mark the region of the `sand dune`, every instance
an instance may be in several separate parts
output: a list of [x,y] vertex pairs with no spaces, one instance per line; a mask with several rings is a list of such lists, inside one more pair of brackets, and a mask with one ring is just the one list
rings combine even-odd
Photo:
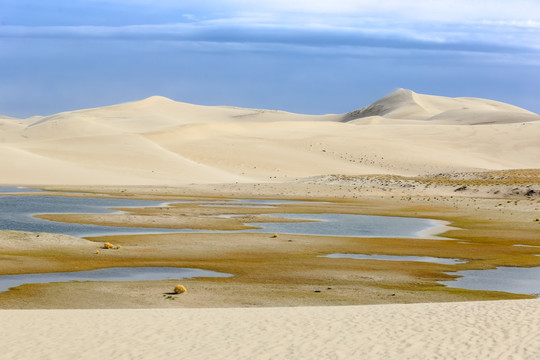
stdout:
[[466,124],[470,125],[487,123],[496,124],[535,121],[540,119],[536,114],[521,108],[511,105],[491,100],[475,98],[450,98],[438,96],[418,94],[406,89],[399,89],[366,107],[346,114],[344,120],[349,121],[374,116],[390,119],[423,120],[439,124]]
[[540,355],[540,301],[536,300],[397,305],[295,308],[205,309],[93,310],[0,310],[0,319],[3,325],[0,330],[3,359],[33,359],[37,358],[77,359],[153,359],[167,357],[178,357],[194,359],[537,359]]
[[304,177],[331,174],[359,175],[364,174],[414,175],[438,172],[535,168],[540,166],[536,154],[540,153],[540,116],[514,106],[490,100],[467,98],[448,98],[419,94],[401,89],[366,107],[346,114],[316,116],[296,114],[273,110],[246,109],[222,106],[201,106],[177,102],[158,96],[136,102],[100,108],[80,110],[26,119],[0,118],[0,156],[3,166],[0,183],[21,185],[44,184],[84,185],[88,184],[177,185],[191,183],[213,183],[267,181],[286,181]]
[[[239,108],[220,106],[202,106],[178,102],[159,96],[154,96],[141,101],[100,108],[89,109],[67,112],[41,118],[37,121],[30,123],[24,133],[29,136],[33,135],[41,137],[51,136],[56,137],[69,137],[84,134],[99,134],[104,130],[110,133],[118,132],[125,133],[141,133],[164,130],[186,124],[203,123],[224,123],[261,122],[317,120],[323,121],[327,120],[332,121],[337,119],[337,115],[315,116],[294,114],[281,111]],[[51,133],[52,128],[55,132]]]
[[22,120],[12,118],[3,116],[0,115],[0,141],[5,141],[6,137],[11,133],[16,132],[23,130],[25,126]]

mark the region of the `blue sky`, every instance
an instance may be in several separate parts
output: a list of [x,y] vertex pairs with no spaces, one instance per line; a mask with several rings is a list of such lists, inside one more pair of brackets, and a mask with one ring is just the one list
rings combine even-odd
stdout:
[[0,114],[18,117],[49,114],[75,109],[108,105],[141,99],[153,95],[162,95],[175,100],[205,105],[226,105],[274,109],[313,114],[346,112],[366,105],[399,88],[408,88],[417,92],[447,96],[468,96],[489,98],[514,104],[540,113],[540,2],[535,0],[491,1],[466,0],[410,1],[358,0],[311,1],[303,0],[218,1],[126,0],[1,0],[0,5]]

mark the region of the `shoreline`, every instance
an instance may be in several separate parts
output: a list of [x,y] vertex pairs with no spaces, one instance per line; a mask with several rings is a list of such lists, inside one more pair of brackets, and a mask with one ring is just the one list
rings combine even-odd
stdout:
[[[396,194],[397,188],[380,188],[381,194],[374,195],[373,188],[363,188],[351,194],[352,185],[273,183],[268,184],[223,184],[219,190],[203,185],[186,186],[181,188],[141,187],[123,187],[57,188],[53,190],[82,191],[76,196],[109,197],[132,199],[152,199],[166,203],[182,200],[216,200],[232,198],[259,199],[310,200],[302,204],[285,203],[272,212],[324,212],[422,218],[440,222],[431,230],[440,232],[436,239],[430,239],[432,231],[420,238],[361,238],[280,234],[276,239],[265,233],[187,233],[132,235],[120,235],[82,239],[43,234],[38,238],[31,234],[3,234],[5,240],[0,248],[5,274],[94,270],[107,267],[167,266],[197,268],[235,274],[232,279],[196,279],[183,281],[190,291],[187,295],[174,301],[164,301],[161,295],[175,286],[173,281],[157,281],[143,284],[135,283],[73,283],[49,285],[26,285],[0,295],[0,308],[87,308],[107,306],[122,308],[317,306],[441,302],[527,298],[531,296],[496,292],[466,290],[441,286],[438,281],[452,280],[456,271],[487,269],[499,266],[540,266],[540,257],[536,256],[536,248],[512,246],[516,244],[540,246],[538,224],[533,221],[538,202],[534,199],[497,199],[479,197],[470,184],[471,191],[433,196],[425,193],[402,195]],[[233,212],[257,216],[257,208],[220,208],[202,207],[195,204],[180,204],[172,207],[133,208],[120,214],[107,214],[102,220],[130,226],[167,221],[181,221],[200,227],[199,219],[210,220],[205,216]],[[331,253],[347,253],[464,258],[468,263],[453,265],[406,262],[389,263],[375,260],[362,261],[351,259],[321,259],[317,256]],[[242,221],[234,218],[203,226],[240,226],[227,221]],[[105,241],[122,247],[117,251],[100,250]],[[102,221],[83,214],[81,222]],[[136,291],[136,297],[117,296]]]
[[[317,212],[307,208],[308,212],[296,211],[283,207],[283,212],[275,210],[281,205],[295,206],[301,209],[306,205],[311,205],[317,202],[301,201],[279,202],[284,200],[278,198],[266,201],[275,201],[279,203],[263,206],[244,205],[234,202],[240,199],[223,198],[229,202],[216,205],[202,201],[170,201],[147,205],[127,204],[93,205],[94,209],[86,213],[75,209],[78,205],[69,203],[70,210],[55,209],[53,213],[50,209],[25,214],[37,219],[46,220],[61,224],[92,225],[107,226],[112,229],[118,228],[118,234],[113,230],[109,233],[100,233],[99,228],[92,233],[84,234],[81,229],[77,234],[70,232],[62,232],[62,228],[57,228],[57,233],[86,238],[125,235],[146,235],[164,233],[182,234],[187,233],[232,233],[237,232],[278,233],[289,235],[322,236],[369,238],[409,238],[444,239],[435,235],[451,230],[446,221],[415,217],[400,217],[365,215],[361,213]],[[132,214],[143,213],[156,209],[173,210],[178,206],[193,207],[204,206],[210,208],[219,207],[237,209],[255,208],[235,214],[221,214],[219,209],[213,209],[211,214],[197,216],[208,220],[196,226],[187,222],[176,222],[160,223],[152,222],[142,223],[142,217],[135,221],[131,220]],[[356,226],[357,232],[344,233],[337,231],[330,232],[318,225],[333,222],[329,227],[354,226],[354,222],[346,217],[351,215],[361,216],[354,221],[362,223],[362,217],[372,217],[372,222],[380,218],[387,218],[389,227],[397,228],[393,221],[401,218],[409,220],[427,220],[423,230],[404,234],[394,231],[395,235],[389,235],[362,233],[363,226]],[[314,228],[320,227],[319,231],[307,229],[301,232],[279,227],[284,223],[303,223],[315,221]],[[75,199],[105,199],[102,197],[83,197],[81,192]],[[3,197],[22,198],[24,194],[8,194]],[[41,231],[21,228],[17,231]],[[227,225],[227,221],[236,222],[238,225]],[[137,199],[118,199],[113,200],[136,201]],[[82,201],[79,206],[84,207],[89,205]],[[40,232],[56,233],[48,229]],[[323,208],[331,203],[320,203]],[[222,219],[221,224],[215,222],[217,218]],[[27,196],[34,200],[38,195]],[[54,197],[64,197],[60,192]],[[140,233],[135,230],[139,228],[144,228]],[[73,199],[72,193],[65,196]],[[137,200],[142,202],[151,200]]]
[[456,240],[450,238],[438,236],[452,230],[459,230],[459,228],[451,226],[451,222],[442,220],[432,220],[437,224],[429,228],[421,231],[417,233],[418,237],[423,239],[444,240]]

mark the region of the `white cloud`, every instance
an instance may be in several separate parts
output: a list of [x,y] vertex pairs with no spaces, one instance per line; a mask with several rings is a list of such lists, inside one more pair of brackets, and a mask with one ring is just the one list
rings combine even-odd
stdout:
[[[86,0],[104,6],[108,3],[139,5],[154,9],[174,9],[180,22],[171,24],[163,23],[111,26],[0,26],[0,38],[73,38],[130,39],[140,41],[168,41],[197,43],[209,48],[218,44],[235,44],[243,49],[258,48],[260,44],[272,45],[272,49],[279,47],[318,48],[345,51],[356,54],[364,48],[393,49],[400,51],[438,51],[512,54],[538,54],[540,50],[540,19],[525,18],[526,13],[540,17],[540,2],[525,0],[514,0],[510,5],[507,1],[495,0],[488,6],[477,0],[431,1],[337,0],[333,2],[313,0],[309,1],[262,0],[258,2],[243,0],[218,1],[214,0],[185,1],[115,0]],[[460,19],[452,21],[440,21],[435,18]],[[130,11],[141,12],[140,8],[134,9],[130,7]]]
[[329,47],[344,46],[425,49],[462,51],[493,52],[540,51],[540,31],[537,23],[521,23],[505,22],[478,24],[466,24],[395,22],[382,21],[378,19],[365,19],[357,24],[337,25],[315,23],[301,24],[277,22],[271,17],[245,16],[241,17],[196,21],[192,17],[190,22],[170,24],[113,26],[0,26],[0,37],[9,38],[40,38],[88,38],[154,40],[195,41],[201,42],[270,43],[303,46]]
[[536,0],[439,0],[331,0],[210,0],[185,0],[181,1],[173,0],[85,0],[90,2],[106,4],[111,3],[119,3],[129,5],[140,5],[159,9],[168,8],[182,10],[195,10],[200,13],[207,14],[212,17],[225,14],[232,16],[244,13],[263,13],[282,16],[294,14],[298,16],[315,17],[322,23],[329,16],[337,16],[350,18],[367,17],[389,18],[407,20],[444,21],[458,22],[479,21],[485,20],[492,21],[540,21],[540,2]]

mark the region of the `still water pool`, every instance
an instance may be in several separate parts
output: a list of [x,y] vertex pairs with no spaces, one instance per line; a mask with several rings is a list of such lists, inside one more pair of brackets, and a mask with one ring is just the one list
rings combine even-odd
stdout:
[[[225,232],[205,230],[114,227],[91,225],[62,223],[35,218],[34,214],[55,213],[114,213],[113,207],[135,207],[164,206],[163,202],[157,201],[122,199],[109,199],[85,197],[70,197],[43,195],[22,196],[0,195],[0,229],[36,232],[60,233],[80,237],[132,234],[214,232]],[[327,213],[329,214],[272,214],[272,215],[290,219],[312,220],[311,222],[275,223],[250,223],[261,228],[239,231],[235,232],[249,232],[361,237],[431,238],[422,234],[426,231],[437,227],[441,225],[436,220],[412,218],[357,215]],[[231,200],[230,204],[236,206],[251,206],[255,204],[259,206],[274,206],[285,202],[273,200]],[[222,201],[214,203],[193,201],[208,206],[217,206],[221,207],[227,203]]]
[[154,233],[173,232],[169,229],[155,229],[120,227],[112,227],[92,225],[70,224],[50,221],[33,217],[34,214],[55,213],[112,213],[117,212],[111,207],[125,207],[158,206],[164,202],[123,199],[84,198],[40,195],[26,196],[20,196],[0,195],[0,229],[7,230],[58,233],[76,236],[95,236],[117,234]]
[[11,288],[26,284],[49,283],[79,281],[137,281],[160,280],[174,279],[179,280],[198,277],[231,277],[231,274],[222,273],[205,270],[190,268],[158,267],[115,267],[89,271],[26,274],[18,275],[6,275],[0,276],[0,292],[8,291]]
[[423,256],[405,256],[383,255],[352,254],[335,253],[335,254],[326,255],[320,257],[335,258],[346,258],[364,260],[370,260],[393,261],[405,261],[424,262],[442,264],[449,265],[453,265],[467,262],[465,260],[449,258],[443,258]]
[[26,188],[18,186],[0,186],[0,193],[26,193],[45,192],[43,190]]
[[485,270],[470,270],[448,273],[454,275],[463,276],[455,280],[438,282],[449,287],[459,288],[473,290],[477,290],[500,291],[514,293],[540,296],[540,267],[525,268],[515,267],[499,267],[495,269]]

